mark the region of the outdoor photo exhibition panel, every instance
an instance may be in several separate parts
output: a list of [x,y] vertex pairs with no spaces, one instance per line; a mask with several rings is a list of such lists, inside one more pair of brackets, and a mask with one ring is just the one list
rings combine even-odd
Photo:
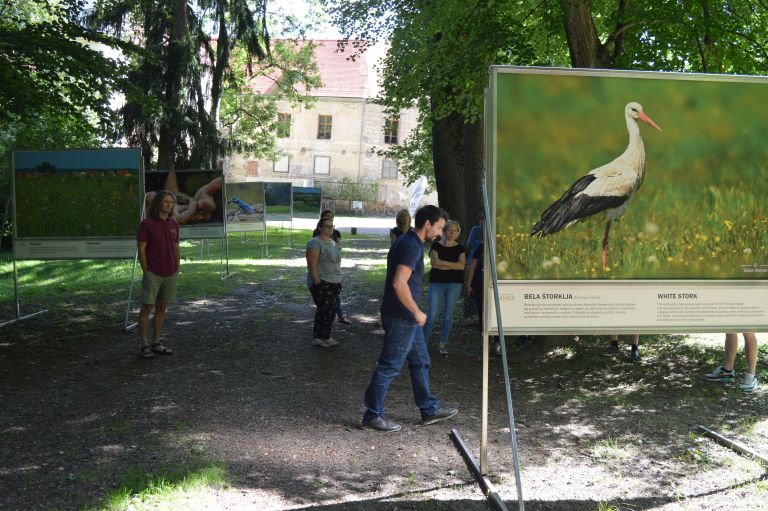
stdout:
[[[757,105],[768,104],[768,82],[765,78],[666,73],[495,67],[491,71],[489,98],[491,116],[488,137],[491,177],[489,184],[503,331],[513,334],[648,333],[723,331],[766,331],[768,324],[768,170],[765,140],[768,135],[768,119]],[[485,287],[489,333],[497,332],[493,294],[489,286]]]
[[265,212],[266,220],[271,221],[290,222],[293,216],[292,203],[292,182],[264,182],[266,211]]
[[228,232],[242,232],[265,231],[265,209],[264,182],[237,182],[225,184],[226,205],[226,223]]
[[223,239],[225,234],[224,223],[224,214],[225,206],[223,184],[223,172],[213,170],[179,170],[177,171],[149,171],[145,173],[145,211],[149,206],[156,192],[160,190],[167,190],[173,193],[176,199],[176,207],[174,215],[180,225],[180,239]]
[[139,149],[115,148],[111,149],[56,150],[42,151],[14,151],[12,157],[13,217],[13,251],[15,259],[55,260],[66,259],[128,259],[134,257],[142,194],[141,175],[141,153]]
[[293,217],[298,218],[319,219],[322,208],[322,188],[316,187],[292,187]]

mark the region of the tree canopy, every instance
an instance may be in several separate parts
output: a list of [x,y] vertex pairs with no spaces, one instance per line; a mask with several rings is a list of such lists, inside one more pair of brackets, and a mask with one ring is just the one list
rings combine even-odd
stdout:
[[[716,73],[765,74],[768,69],[768,3],[748,0],[704,0],[700,2],[658,2],[651,0],[562,0],[551,2],[460,0],[405,2],[394,0],[324,0],[335,22],[347,39],[389,40],[390,46],[384,62],[382,103],[393,111],[412,105],[419,105],[422,124],[397,152],[406,169],[425,170],[424,155],[431,144],[432,163],[440,202],[452,205],[463,221],[480,207],[479,198],[483,136],[478,121],[482,116],[483,92],[488,82],[488,66],[500,64]],[[408,177],[415,180],[416,174],[409,171]],[[357,43],[360,52],[366,47]]]

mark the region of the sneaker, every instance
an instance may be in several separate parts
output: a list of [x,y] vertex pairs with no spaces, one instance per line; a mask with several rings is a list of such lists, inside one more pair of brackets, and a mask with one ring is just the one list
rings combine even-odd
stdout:
[[327,339],[323,340],[323,343],[324,341],[326,347],[328,347],[335,346],[339,344],[339,342],[330,337]]
[[634,363],[640,363],[642,362],[642,358],[639,351],[632,351],[630,354],[630,361]]
[[494,347],[494,351],[496,355],[500,355],[501,353],[501,346],[500,342],[496,342]]
[[752,376],[751,380],[748,383],[747,380],[748,376],[745,375],[743,382],[740,386],[741,390],[748,393],[756,390],[758,386],[758,380],[756,376]]
[[620,349],[618,345],[612,344],[605,348],[602,354],[605,356],[613,356],[617,355],[620,351]]
[[383,432],[393,432],[401,430],[401,425],[387,419],[382,416],[378,416],[368,420],[363,420],[362,425],[363,429],[376,431]]
[[326,343],[327,342],[322,339],[318,338],[314,338],[312,341],[312,345],[318,347],[328,347]]
[[351,325],[352,323],[350,320],[345,317],[341,317],[343,318],[338,319],[338,321],[340,324]]
[[706,380],[711,381],[725,382],[728,383],[734,382],[735,378],[735,370],[727,370],[722,366],[720,366],[712,372],[705,374],[703,378]]
[[422,425],[431,425],[451,418],[458,414],[458,408],[438,408],[434,414],[428,415],[422,414]]
[[448,354],[448,351],[445,346],[446,345],[440,345],[438,351],[439,354],[445,356],[449,355]]

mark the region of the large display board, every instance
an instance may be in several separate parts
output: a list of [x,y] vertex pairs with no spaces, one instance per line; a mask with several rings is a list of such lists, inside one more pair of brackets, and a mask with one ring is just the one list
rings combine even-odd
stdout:
[[232,232],[244,232],[265,230],[265,204],[264,183],[260,182],[225,183],[225,192],[227,204],[226,211],[227,231]]
[[[618,333],[767,330],[768,324],[768,174],[766,143],[768,119],[756,105],[768,103],[768,79],[754,77],[493,67],[487,105],[491,197],[504,328],[510,333]],[[494,318],[493,295],[487,294],[489,317]]]
[[145,208],[148,208],[155,195],[155,191],[164,190],[170,191],[175,195],[177,204],[174,214],[180,225],[180,239],[201,239],[224,238],[224,204],[223,175],[222,171],[204,170],[179,170],[177,171],[153,171],[145,173]]
[[298,218],[319,219],[322,208],[322,188],[316,187],[293,187],[292,191],[293,209],[293,217]]
[[265,192],[265,215],[267,221],[291,221],[293,213],[292,206],[292,182],[264,182]]
[[114,148],[110,149],[57,150],[43,151],[15,151],[12,156],[14,258],[19,259],[97,259],[130,258],[135,256],[137,227],[140,219],[142,190],[141,183],[141,153],[139,149]]

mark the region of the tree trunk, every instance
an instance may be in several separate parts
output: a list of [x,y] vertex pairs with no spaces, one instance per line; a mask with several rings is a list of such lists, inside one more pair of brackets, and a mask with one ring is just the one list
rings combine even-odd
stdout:
[[173,170],[175,166],[175,148],[179,130],[178,125],[179,112],[181,101],[180,97],[182,73],[186,63],[188,25],[187,20],[187,0],[174,0],[174,27],[168,49],[168,65],[165,83],[165,104],[167,109],[164,113],[159,132],[158,149],[158,170]]
[[465,124],[463,129],[464,153],[465,217],[461,220],[463,239],[468,235],[470,227],[476,223],[477,214],[483,209],[482,190],[482,177],[484,165],[484,132],[482,118],[472,123]]
[[564,15],[564,22],[571,60],[572,68],[611,68],[612,64],[608,55],[598,37],[592,16],[588,0],[560,0]]
[[452,113],[448,117],[433,120],[432,129],[432,143],[435,178],[437,185],[438,202],[449,214],[451,218],[462,219],[466,217],[465,198],[465,186],[463,160],[463,117],[457,113]]

